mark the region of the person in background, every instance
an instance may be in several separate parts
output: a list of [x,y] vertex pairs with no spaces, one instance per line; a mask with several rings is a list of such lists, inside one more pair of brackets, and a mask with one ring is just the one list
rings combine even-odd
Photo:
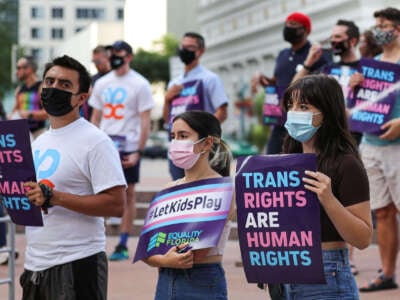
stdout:
[[[350,86],[349,84],[351,75],[358,71],[359,61],[357,54],[357,47],[360,37],[359,29],[353,21],[347,20],[338,20],[332,29],[331,38],[330,36],[331,41],[332,53],[341,59],[337,62],[331,62],[324,65],[317,71],[322,73],[331,75],[335,77],[341,85],[343,90],[345,101],[347,98],[350,90]],[[324,53],[320,44],[314,44],[310,49],[304,64],[307,65],[312,65],[319,60]],[[303,67],[295,76],[293,80],[294,81],[311,73],[310,71]],[[361,143],[362,134],[358,132],[351,132],[358,146]]]
[[138,73],[130,68],[130,64],[134,56],[131,45],[120,40],[113,43],[110,63],[113,70],[95,82],[88,104],[93,107],[91,122],[100,128],[112,138],[120,153],[121,161],[128,187],[126,191],[127,200],[120,226],[120,239],[113,253],[108,257],[112,261],[129,259],[129,254],[127,245],[128,239],[133,227],[133,222],[136,216],[136,205],[135,184],[139,182],[140,161],[150,132],[150,116],[151,110],[155,105],[148,80]]
[[[222,82],[218,75],[203,67],[200,63],[200,59],[206,50],[204,37],[199,34],[194,32],[188,32],[183,35],[178,53],[181,60],[185,65],[184,73],[170,81],[165,96],[165,101],[163,109],[163,116],[164,122],[170,126],[170,111],[171,101],[179,95],[183,88],[183,84],[187,82],[196,80],[202,82],[202,99],[199,94],[200,100],[204,106],[204,111],[214,114],[221,123],[227,119],[227,113],[228,99],[224,90]],[[175,180],[184,176],[184,169],[176,167],[169,159],[169,169],[172,179]]]
[[[362,58],[374,58],[374,57],[382,52],[382,50],[381,46],[376,43],[373,32],[370,30],[365,30],[360,36],[359,47],[358,49]],[[354,248],[350,244],[349,249],[349,253],[352,270],[353,275],[357,275],[358,274],[358,270],[355,264],[354,253]],[[374,213],[372,212],[373,222],[374,220]]]
[[15,102],[8,119],[19,119],[21,118],[28,119],[29,128],[33,138],[35,138],[46,130],[46,121],[48,117],[40,102],[40,90],[41,82],[36,75],[37,67],[36,62],[32,56],[24,56],[17,60],[16,71],[16,78],[23,83],[17,87],[15,93]]
[[[293,12],[287,16],[284,24],[283,35],[284,40],[290,43],[290,47],[280,51],[276,60],[276,63],[272,79],[261,74],[259,80],[262,86],[265,87],[269,85],[276,85],[279,90],[283,90],[287,88],[295,75],[300,69],[304,68],[312,71],[317,69],[330,60],[330,57],[324,54],[319,61],[312,65],[307,65],[303,64],[309,51],[311,44],[308,39],[312,28],[312,23],[309,16],[300,12]],[[281,122],[273,126],[267,146],[266,153],[269,154],[278,154],[282,152],[282,147],[283,139],[286,133],[283,123]],[[283,122],[284,122],[286,116],[283,116]]]
[[[224,229],[217,247],[195,250],[190,250],[184,253],[179,253],[178,250],[186,247],[188,243],[172,247],[166,254],[151,256],[143,261],[151,266],[159,268],[155,300],[189,299],[227,299],[227,288],[224,270],[221,264],[225,246],[229,235],[231,222],[227,220]],[[174,152],[178,150],[173,156],[173,162],[184,169],[185,173],[184,177],[170,183],[167,187],[193,182],[205,179],[229,176],[231,155],[228,147],[221,138],[221,132],[220,121],[212,114],[202,111],[193,110],[182,113],[174,118],[171,131],[172,140],[169,151]],[[180,151],[182,142],[189,142],[193,149],[189,152]],[[187,159],[191,156],[196,159]],[[185,161],[191,164],[183,163]]]
[[[397,218],[400,211],[400,172],[398,165],[400,158],[400,94],[398,94],[397,99],[390,115],[390,120],[380,126],[383,132],[380,136],[365,133],[360,147],[361,155],[369,177],[371,196],[371,206],[374,211],[376,223],[377,240],[382,267],[379,276],[360,288],[360,292],[369,292],[399,288],[395,280],[396,263],[398,255],[399,235]],[[377,44],[382,47],[382,54],[375,56],[376,60],[400,65],[400,9],[391,7],[374,12],[375,22],[374,34]],[[364,79],[361,73],[352,75],[353,86],[360,84]]]
[[349,132],[342,89],[336,79],[326,75],[310,75],[293,82],[284,94],[283,105],[287,113],[287,120],[285,126],[288,131],[288,135],[285,139],[283,147],[283,153],[315,153],[317,157],[317,171],[306,171],[303,180],[305,188],[316,193],[321,205],[320,221],[321,227],[322,255],[326,284],[284,284],[285,299],[358,299],[358,293],[357,286],[351,271],[347,246],[349,244],[360,249],[368,247],[372,238],[372,225],[369,198],[369,188],[367,175],[359,155],[357,147]]
[[[110,58],[110,51],[107,46],[99,45],[92,50],[92,62],[95,66],[97,70],[96,74],[92,76],[92,87],[98,79],[106,74],[111,71]],[[90,121],[92,113],[92,107],[86,101],[81,108],[81,115],[86,119]]]
[[382,47],[376,41],[373,32],[370,30],[366,30],[360,35],[359,50],[360,56],[366,58],[373,58],[379,54],[382,53]]
[[82,64],[67,55],[56,58],[46,65],[43,76],[43,88],[41,94],[42,104],[49,116],[50,129],[38,137],[32,144],[37,182],[26,182],[24,185],[29,202],[43,209],[43,227],[26,226],[26,244],[24,271],[19,278],[23,291],[22,300],[82,299],[101,300],[107,299],[108,266],[105,252],[106,240],[104,222],[105,216],[121,216],[123,212],[126,185],[118,154],[110,138],[86,120],[80,117],[79,108],[87,99],[91,81],[89,73]]

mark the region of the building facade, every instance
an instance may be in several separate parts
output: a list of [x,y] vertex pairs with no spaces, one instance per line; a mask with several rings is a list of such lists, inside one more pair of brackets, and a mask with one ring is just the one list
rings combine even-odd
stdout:
[[285,17],[292,12],[299,11],[311,16],[312,22],[312,31],[310,37],[311,42],[319,42],[328,40],[333,26],[338,19],[354,20],[362,31],[374,25],[373,11],[389,6],[400,8],[400,1],[396,0],[264,0],[198,0],[197,15],[201,33],[205,36],[207,50],[202,60],[203,64],[218,73],[222,78],[231,103],[229,112],[230,118],[224,125],[228,131],[233,130],[238,130],[233,102],[239,100],[239,94],[250,97],[250,81],[253,74],[258,71],[272,77],[277,55],[280,50],[290,45],[283,40],[282,33]]
[[23,48],[23,53],[32,55],[37,59],[40,66],[55,56],[57,47],[83,29],[92,22],[118,22],[123,23],[124,15],[124,6],[125,0],[70,0],[66,1],[62,0],[19,0],[19,9],[18,44],[19,48]]

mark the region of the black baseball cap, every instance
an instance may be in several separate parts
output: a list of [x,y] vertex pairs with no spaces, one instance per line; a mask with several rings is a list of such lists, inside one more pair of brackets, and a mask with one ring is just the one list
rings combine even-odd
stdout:
[[117,40],[119,41],[115,41],[112,45],[112,49],[116,50],[117,51],[125,50],[128,54],[132,54],[133,53],[132,48],[128,43],[122,40]]

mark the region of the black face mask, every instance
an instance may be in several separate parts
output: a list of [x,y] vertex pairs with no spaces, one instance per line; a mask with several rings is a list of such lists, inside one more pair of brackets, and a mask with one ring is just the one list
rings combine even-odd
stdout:
[[195,60],[195,51],[192,51],[185,48],[179,48],[178,51],[178,55],[183,63],[186,65],[190,64],[191,63]]
[[342,41],[338,42],[331,42],[332,52],[333,55],[341,55],[346,52],[349,48],[347,43],[346,42],[348,41]]
[[41,94],[41,99],[43,107],[48,114],[54,116],[61,116],[65,115],[73,110],[75,108],[71,104],[71,98],[73,94],[71,92],[65,91],[55,88],[43,88]]
[[303,36],[303,34],[301,31],[300,33],[298,32],[301,27],[299,28],[298,26],[297,28],[285,26],[283,32],[283,34],[284,40],[292,44],[294,44],[302,40]]
[[118,56],[114,54],[110,57],[110,64],[112,69],[115,70],[121,67],[124,63],[124,56]]

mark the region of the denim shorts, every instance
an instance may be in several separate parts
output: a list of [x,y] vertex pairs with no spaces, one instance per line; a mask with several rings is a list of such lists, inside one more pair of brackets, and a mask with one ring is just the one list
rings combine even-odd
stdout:
[[160,268],[156,291],[155,300],[185,300],[189,299],[194,300],[201,300],[205,299],[210,300],[227,300],[227,288],[225,276],[225,273],[220,263],[215,264],[196,264],[190,269],[182,269]]
[[347,300],[359,299],[358,289],[350,267],[348,249],[337,249],[333,250],[322,250],[324,270],[326,280],[326,284],[285,284],[285,299],[300,299],[315,300],[319,299],[328,300],[334,300],[338,299]]

